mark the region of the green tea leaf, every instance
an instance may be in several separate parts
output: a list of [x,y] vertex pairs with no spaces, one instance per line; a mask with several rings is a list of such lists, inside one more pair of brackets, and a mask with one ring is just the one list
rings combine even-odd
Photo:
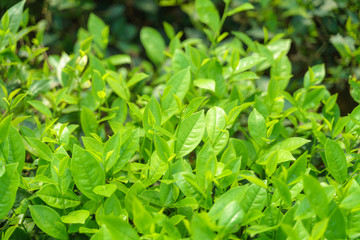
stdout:
[[168,92],[163,97],[161,101],[161,106],[164,111],[168,109],[176,107],[176,102],[174,97],[173,94],[177,96],[180,100],[183,100],[189,88],[191,80],[190,69],[191,68],[186,68],[174,74],[167,83],[165,87],[169,88]]
[[111,88],[118,96],[124,100],[129,100],[130,96],[130,92],[128,87],[127,86],[125,81],[122,76],[123,75],[119,75],[117,72],[108,70],[107,72],[106,79],[107,83],[109,84]]
[[204,89],[209,90],[213,92],[215,92],[215,81],[211,79],[197,79],[193,81],[193,84],[198,87]]
[[[26,1],[24,0],[17,3],[17,4],[11,7],[8,11],[9,22],[9,26],[8,27],[11,33],[15,34],[18,30],[20,26],[22,20],[23,8]],[[0,20],[3,21],[3,19]]]
[[[121,137],[120,132],[118,132],[109,139],[105,144],[103,151],[103,162],[105,162],[106,170],[107,171],[109,171],[117,162],[119,158],[121,147]],[[111,152],[112,152],[109,157],[108,154]]]
[[55,208],[64,209],[78,206],[81,202],[80,203],[80,198],[73,192],[71,190],[67,190],[65,193],[61,193],[55,185],[48,184],[41,188],[37,193],[37,194],[44,202],[50,206]]
[[[307,89],[312,86],[318,84],[322,82],[325,76],[325,65],[323,64],[318,64],[320,65],[316,65],[310,68],[309,67],[309,71],[307,71],[304,77],[304,87]],[[311,72],[313,73],[310,73]]]
[[245,213],[243,209],[241,207],[238,201],[234,200],[235,201],[232,201],[224,207],[223,211],[223,215],[221,216],[219,220],[218,225],[223,228],[222,231],[227,233],[236,232],[240,227],[240,225],[244,217]]
[[132,206],[133,208],[134,222],[137,227],[138,231],[144,234],[149,233],[151,232],[151,228],[154,223],[153,221],[154,221],[152,216],[150,212],[146,210],[146,209],[141,201],[134,197]]
[[140,40],[146,51],[146,53],[150,60],[156,65],[158,65],[163,62],[165,56],[163,52],[165,51],[165,44],[164,40],[160,34],[156,29],[149,27],[143,27],[140,32]]
[[307,165],[307,151],[301,155],[290,167],[288,170],[287,183],[290,184],[295,180],[302,176],[305,172]]
[[177,140],[175,145],[175,149],[178,159],[188,154],[195,149],[200,142],[202,138],[205,131],[205,121],[204,110],[193,114],[189,117],[181,121],[176,131],[177,132],[176,137]]
[[314,177],[307,175],[303,175],[303,181],[305,194],[307,195],[310,204],[312,209],[314,210],[319,217],[323,219],[327,217],[329,213],[329,205],[327,197],[325,192],[323,188],[318,181]]
[[196,161],[196,176],[199,184],[202,188],[207,189],[208,186],[211,182],[215,174],[217,160],[216,162],[216,156],[210,144],[206,143],[202,148],[197,156]]
[[121,137],[121,144],[119,158],[113,168],[113,172],[115,173],[119,171],[124,167],[134,154],[137,150],[139,145],[139,129],[137,128],[135,129],[129,129],[125,132],[123,134]]
[[256,56],[248,56],[241,59],[236,67],[235,72],[238,73],[243,72],[250,69],[255,66],[264,61],[265,59],[264,57]]
[[82,110],[80,115],[81,125],[83,131],[86,136],[90,136],[91,134],[89,133],[97,133],[98,125],[97,119],[96,118],[93,112],[89,109],[85,107]]
[[331,210],[331,214],[328,223],[325,234],[323,235],[327,238],[340,239],[346,239],[346,230],[347,222],[345,217],[343,213],[336,204],[333,204],[333,209]]
[[170,149],[168,144],[163,138],[156,135],[154,137],[154,143],[157,154],[162,161],[167,163],[171,155]]
[[112,239],[109,232],[104,224],[94,235],[93,234],[90,240],[112,240]]
[[93,190],[93,192],[97,194],[98,195],[106,197],[110,197],[116,190],[117,189],[115,185],[111,184],[105,184],[107,185],[102,185],[96,186]]
[[4,144],[5,145],[0,145],[0,149],[2,149],[2,152],[5,153],[6,157],[7,163],[17,163],[18,165],[17,170],[18,168],[18,172],[20,175],[22,171],[25,163],[25,147],[21,136],[17,130],[13,127],[11,127],[9,133],[8,137]]
[[200,21],[207,25],[213,32],[217,32],[220,21],[220,17],[218,12],[211,0],[196,0],[195,3],[195,7],[200,19]]
[[[152,134],[149,133],[149,130],[153,130],[155,126],[161,127],[161,110],[160,105],[154,97],[152,97],[146,106],[144,110],[143,117],[143,127],[145,132],[147,136],[151,139]],[[155,119],[150,119],[153,118]]]
[[33,137],[25,137],[27,141],[36,151],[37,155],[47,161],[51,162],[53,158],[53,153],[51,149],[44,143],[38,139]]
[[129,87],[129,88],[133,86],[139,82],[146,78],[148,78],[148,75],[144,73],[135,73],[137,74],[133,74],[135,75],[131,77],[131,78],[127,83],[127,87]]
[[37,226],[48,235],[58,239],[62,239],[66,240],[69,239],[65,225],[62,223],[59,215],[56,211],[51,208],[47,206],[39,205],[31,205],[29,206],[31,215]]
[[324,219],[316,223],[313,228],[311,232],[311,238],[315,240],[321,239],[323,236],[327,228],[329,221],[329,219],[327,218]]
[[48,107],[45,106],[42,102],[35,100],[30,100],[32,101],[28,101],[28,103],[40,112],[46,116],[50,118],[52,118],[52,114]]
[[105,225],[109,232],[112,238],[113,239],[134,240],[140,239],[138,235],[131,226],[131,225],[123,220],[119,217],[111,216],[104,216],[103,218],[102,216],[102,221]]
[[76,224],[76,223],[80,224],[84,224],[87,218],[89,217],[90,213],[88,210],[75,210],[77,211],[70,212],[70,213],[66,215],[61,217],[61,221],[64,223],[71,224]]
[[231,10],[227,13],[227,16],[231,16],[237,13],[248,10],[254,9],[254,6],[250,3],[246,3],[242,4],[239,6]]
[[15,163],[13,164],[9,164],[5,166],[5,173],[0,176],[0,196],[1,194],[0,203],[0,218],[2,219],[6,216],[13,206],[13,205],[15,201],[17,191],[19,184],[19,175],[17,171],[17,164]]
[[288,187],[281,179],[272,177],[274,184],[277,190],[279,191],[281,199],[282,199],[287,206],[291,206],[292,200],[290,192]]
[[343,150],[336,142],[330,139],[327,139],[325,146],[325,154],[328,172],[340,183],[344,183],[347,179],[348,175],[347,170],[347,163],[344,151]]
[[205,213],[200,213],[198,214],[194,214],[191,220],[191,227],[192,239],[207,239],[212,240],[210,239],[215,239],[216,236],[214,232],[210,229],[211,224],[210,220]]
[[95,14],[91,13],[90,14],[87,25],[89,32],[92,34],[94,41],[98,47],[100,47],[103,51],[106,48],[108,43],[109,27],[105,25],[105,23],[98,17]]
[[105,175],[104,171],[95,158],[88,152],[74,144],[73,155],[71,162],[71,172],[73,176],[74,181],[78,189],[86,196],[94,201],[98,201],[102,198],[93,192],[94,188],[99,185],[103,185],[105,181]]
[[229,190],[220,196],[215,202],[208,213],[210,218],[215,219],[219,219],[223,214],[224,207],[234,200],[240,201],[243,197],[246,191],[248,186],[242,186],[234,188],[233,188]]
[[245,213],[249,213],[250,211],[257,210],[262,210],[265,204],[267,191],[263,188],[254,184],[250,186],[246,189],[246,190],[240,201],[240,205],[242,209],[243,209]]
[[110,56],[105,60],[115,66],[126,64],[130,64],[131,62],[132,61],[130,56],[125,54],[118,54]]
[[6,140],[9,134],[11,126],[12,116],[13,115],[10,115],[1,120],[0,125],[0,144]]
[[211,143],[215,143],[219,136],[225,128],[226,126],[226,115],[225,111],[221,108],[219,107],[213,107],[208,110],[208,111],[206,115],[206,131],[208,136]]
[[338,120],[333,128],[332,134],[332,138],[334,138],[341,133],[344,128],[350,119],[347,115],[346,117],[342,117]]
[[249,132],[251,136],[257,144],[262,145],[263,143],[263,139],[261,138],[266,138],[266,127],[265,120],[261,113],[260,113],[255,109],[254,109],[249,116],[248,122]]

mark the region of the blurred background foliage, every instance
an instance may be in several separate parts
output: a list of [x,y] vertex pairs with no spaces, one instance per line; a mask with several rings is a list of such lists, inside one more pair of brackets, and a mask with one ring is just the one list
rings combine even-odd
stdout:
[[[356,104],[351,98],[349,92],[349,81],[350,76],[354,85],[359,84],[356,79],[360,79],[360,1],[356,0],[288,0],[284,1],[276,0],[233,0],[230,8],[235,8],[248,1],[255,6],[255,10],[242,12],[229,17],[224,24],[223,31],[240,31],[245,33],[253,39],[262,43],[279,33],[283,34],[292,41],[289,57],[292,63],[293,78],[289,88],[290,92],[296,90],[309,67],[320,63],[325,63],[327,73],[325,82],[332,92],[339,92],[339,106],[345,113],[351,111]],[[140,41],[139,33],[141,28],[145,26],[150,26],[158,30],[167,41],[163,26],[164,21],[171,23],[177,32],[182,31],[184,39],[189,38],[207,38],[201,31],[202,27],[196,14],[193,0],[47,0],[27,0],[25,7],[29,10],[30,24],[34,24],[44,19],[42,23],[43,29],[43,45],[49,48],[48,52],[58,54],[64,51],[68,53],[72,53],[78,34],[78,30],[86,27],[90,13],[93,13],[102,19],[109,26],[110,31],[107,55],[123,53],[131,55],[134,65],[147,69],[144,60],[146,55]],[[1,16],[11,6],[15,4],[18,0],[0,1],[0,12]],[[221,13],[225,5],[222,0],[213,0]]]

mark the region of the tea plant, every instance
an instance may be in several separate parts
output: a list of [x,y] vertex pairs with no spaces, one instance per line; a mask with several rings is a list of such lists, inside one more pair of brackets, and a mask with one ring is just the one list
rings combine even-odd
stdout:
[[[210,0],[196,0],[195,5],[199,23],[207,39],[194,38],[182,39],[183,32],[175,32],[170,23],[164,23],[168,46],[161,33],[150,27],[143,27],[140,38],[151,64],[144,62],[138,67],[130,68],[128,55],[106,55],[110,27],[94,14],[89,17],[87,29],[80,29],[73,54],[48,55],[41,43],[44,29],[40,23],[35,26],[27,26],[28,12],[23,10],[25,1],[16,4],[1,18],[0,35],[1,110],[0,133],[0,228],[2,239],[268,239],[357,239],[360,235],[360,194],[359,161],[360,107],[355,108],[349,116],[341,116],[336,94],[331,95],[322,82],[325,77],[325,68],[323,64],[311,66],[303,79],[302,88],[290,94],[286,89],[292,77],[292,66],[287,55],[292,41],[279,34],[262,43],[254,41],[242,32],[222,32],[222,27],[227,17],[254,8],[248,2],[236,8],[230,8],[230,0],[225,0],[225,10],[221,16]],[[352,78],[352,96],[358,96],[357,80]]]

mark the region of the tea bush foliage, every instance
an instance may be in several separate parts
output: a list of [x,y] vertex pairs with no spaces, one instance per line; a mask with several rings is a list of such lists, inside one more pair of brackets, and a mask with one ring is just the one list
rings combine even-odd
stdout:
[[[86,29],[79,29],[73,53],[50,54],[42,42],[45,30],[43,21],[29,26],[29,13],[24,8],[25,0],[10,8],[1,18],[0,31],[0,113],[0,223],[1,239],[226,239],[358,239],[360,235],[360,193],[359,160],[360,106],[346,116],[341,116],[337,102],[338,94],[332,94],[322,83],[326,75],[325,64],[311,65],[303,77],[301,87],[291,93],[287,89],[292,78],[292,64],[288,57],[292,40],[279,33],[270,37],[265,35],[263,41],[255,41],[241,31],[222,31],[226,18],[247,11],[257,11],[250,2],[235,6],[228,0],[224,0],[225,8],[221,15],[211,0],[195,0],[196,21],[207,38],[183,38],[183,32],[176,32],[170,23],[164,22],[165,37],[152,27],[142,27],[139,38],[149,60],[144,62],[141,68],[135,65],[128,54],[107,55],[107,49],[112,30],[95,14],[90,15]],[[360,87],[356,77],[350,76],[351,94],[355,101],[360,102]],[[359,48],[349,51],[339,46],[351,57],[351,61],[357,66]]]

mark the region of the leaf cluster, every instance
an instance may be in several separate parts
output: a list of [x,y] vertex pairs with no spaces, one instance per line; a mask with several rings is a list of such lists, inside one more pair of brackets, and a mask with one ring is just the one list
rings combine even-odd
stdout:
[[[149,27],[142,28],[140,39],[155,72],[146,75],[140,68],[128,66],[132,61],[130,56],[122,54],[107,56],[106,50],[110,33],[108,26],[94,14],[89,17],[87,29],[80,29],[73,53],[48,56],[47,49],[42,44],[43,25],[28,26],[28,15],[22,1],[10,8],[1,18],[0,33],[0,110],[0,232],[2,239],[254,239],[359,239],[360,206],[358,201],[360,192],[359,162],[360,107],[356,107],[348,116],[341,116],[336,94],[331,94],[322,82],[325,77],[325,64],[312,65],[304,76],[301,87],[292,93],[286,91],[292,76],[292,65],[288,57],[291,41],[278,34],[264,42],[254,41],[241,31],[223,32],[222,27],[227,17],[253,9],[253,5],[246,3],[234,8],[229,0],[225,1],[224,14],[219,14],[211,0],[195,0],[198,22],[208,39],[185,38],[168,23],[163,23],[168,43],[157,30]],[[360,95],[359,88],[352,87],[352,96]]]

